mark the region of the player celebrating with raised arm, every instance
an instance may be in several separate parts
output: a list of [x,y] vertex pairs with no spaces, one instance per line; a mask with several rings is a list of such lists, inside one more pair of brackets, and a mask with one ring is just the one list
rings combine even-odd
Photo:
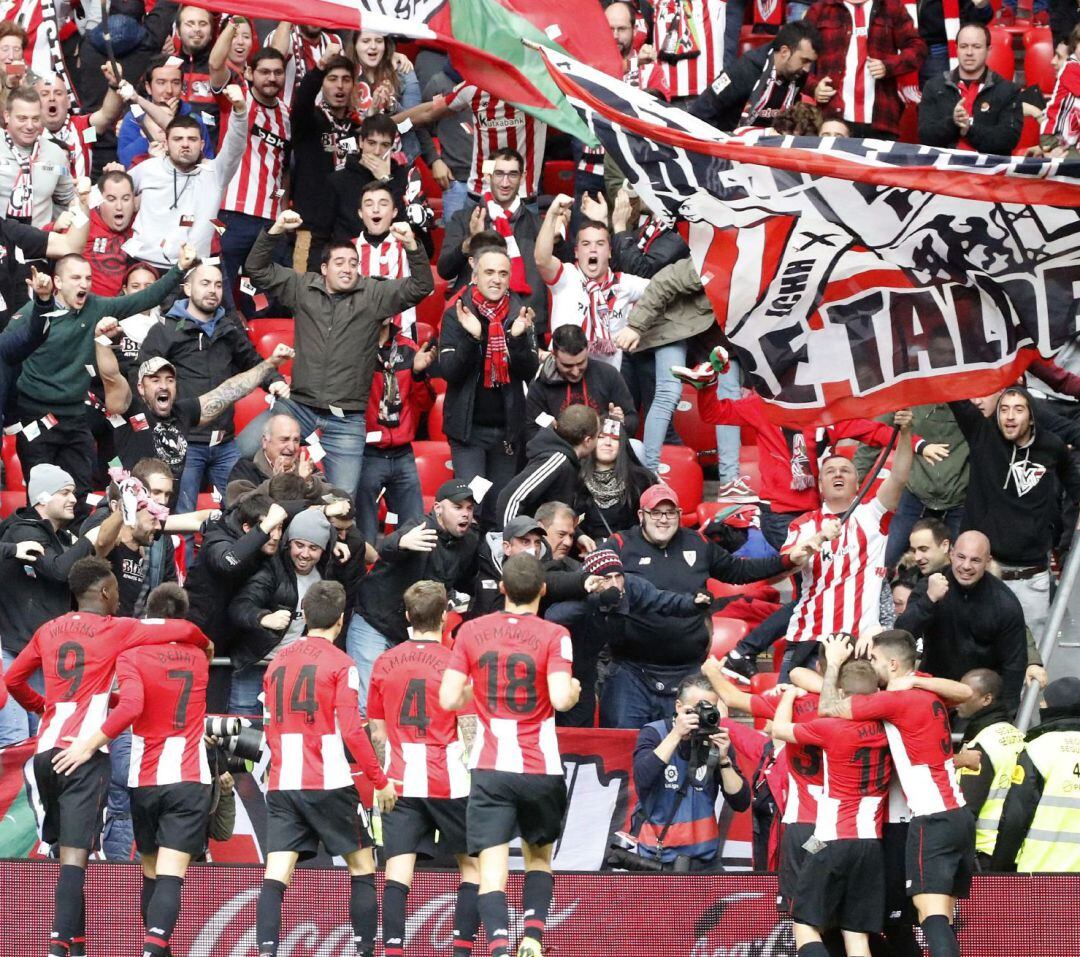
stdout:
[[[119,602],[119,587],[109,562],[91,556],[75,562],[67,580],[78,609],[42,625],[13,663],[6,677],[9,693],[28,711],[43,712],[33,769],[44,814],[40,830],[43,842],[60,845],[60,874],[56,889],[54,918],[48,954],[52,957],[68,957],[73,953],[85,953],[85,867],[97,840],[110,777],[110,756],[96,748],[72,774],[59,773],[52,764],[60,749],[73,742],[94,736],[104,723],[119,655],[135,646],[175,642],[193,645],[212,655],[212,645],[196,626],[186,621],[146,621],[113,617]],[[29,678],[40,667],[45,675],[45,695],[41,696],[29,686]]]
[[[914,902],[931,957],[958,957],[959,949],[952,921],[957,898],[968,896],[974,864],[974,819],[967,809],[956,777],[947,704],[936,694],[918,686],[914,672],[917,655],[914,638],[907,631],[887,630],[874,636],[869,657],[880,682],[888,691],[842,699],[838,693],[839,653],[829,659],[821,694],[820,713],[825,716],[884,721],[894,763],[911,812],[906,854],[907,892]],[[956,688],[955,700],[964,701],[973,692],[963,684],[951,683]]]
[[[134,835],[144,874],[141,907],[145,930],[143,957],[162,957],[169,953],[169,942],[179,914],[182,886],[190,860],[205,850],[211,806],[211,777],[203,740],[209,667],[206,656],[194,648],[176,645],[166,648],[151,646],[130,649],[118,657],[116,669],[120,699],[100,729],[55,755],[52,764],[57,774],[70,775],[128,726],[132,728],[132,754],[127,783],[131,791],[131,812]],[[184,620],[188,613],[188,598],[181,586],[166,582],[150,592],[145,608],[150,619]]]
[[505,610],[467,622],[460,630],[439,692],[440,707],[460,711],[473,698],[478,720],[478,736],[470,761],[472,776],[467,819],[468,851],[479,856],[480,876],[478,908],[485,927],[491,957],[509,957],[509,916],[506,898],[510,841],[520,833],[526,871],[523,892],[524,936],[517,951],[518,957],[540,957],[543,932],[553,893],[551,860],[554,842],[559,836],[568,800],[555,730],[554,710],[568,711],[579,701],[580,683],[572,677],[572,641],[567,629],[536,617],[545,588],[543,567],[535,557],[524,553],[506,559],[499,588],[506,597]]
[[283,899],[297,861],[315,856],[320,841],[330,855],[344,857],[351,879],[350,914],[358,957],[373,957],[378,919],[373,843],[353,779],[345,748],[375,786],[375,797],[381,813],[393,809],[396,794],[379,765],[361,721],[358,697],[359,677],[351,658],[333,644],[343,626],[346,598],[344,587],[336,581],[320,581],[309,588],[301,605],[308,632],[277,653],[263,680],[265,736],[270,752],[267,801],[268,817],[266,871],[255,914],[259,957],[277,957]]
[[412,630],[409,640],[383,653],[373,665],[367,712],[376,749],[387,748],[383,765],[399,797],[393,811],[382,817],[386,879],[383,894],[383,937],[386,957],[403,957],[407,902],[417,856],[434,857],[437,850],[455,855],[461,874],[455,911],[453,957],[470,957],[479,920],[477,901],[479,871],[477,860],[466,853],[466,818],[469,778],[465,765],[465,747],[459,737],[459,723],[465,741],[470,741],[475,727],[475,716],[457,716],[439,706],[439,687],[452,651],[440,642],[447,615],[447,593],[442,583],[426,580],[411,585],[404,593],[405,614]]

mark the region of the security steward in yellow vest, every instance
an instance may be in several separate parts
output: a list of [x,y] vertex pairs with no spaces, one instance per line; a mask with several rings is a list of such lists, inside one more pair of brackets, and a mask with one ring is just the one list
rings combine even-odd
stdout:
[[993,870],[1015,870],[1021,873],[1080,873],[1080,695],[1076,694],[1080,679],[1066,678],[1059,681],[1069,685],[1070,703],[1062,705],[1054,691],[1055,682],[1046,688],[1045,698],[1056,705],[1042,710],[1042,723],[1027,735],[1024,750],[1019,754],[1001,816],[997,841],[991,863]]
[[981,668],[968,671],[961,680],[973,691],[973,696],[957,708],[958,716],[968,721],[964,731],[962,751],[979,751],[981,759],[978,767],[963,767],[959,772],[959,783],[967,805],[976,818],[976,856],[980,869],[987,870],[997,841],[999,821],[1012,778],[1017,758],[1024,745],[1024,735],[1011,723],[1012,715],[1001,700],[1003,679],[993,670]]

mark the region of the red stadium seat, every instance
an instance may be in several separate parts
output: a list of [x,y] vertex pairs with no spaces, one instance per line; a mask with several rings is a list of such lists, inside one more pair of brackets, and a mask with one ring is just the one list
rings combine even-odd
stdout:
[[[750,683],[749,693],[758,695],[763,694],[776,686],[778,677],[777,673],[773,672],[760,672],[752,677]],[[768,719],[761,717],[754,717],[754,727],[758,730],[763,730]]]
[[987,67],[1011,82],[1016,72],[1015,55],[1013,48],[1013,32],[1000,26],[990,26],[991,46],[988,57]]
[[740,56],[750,50],[770,43],[775,39],[775,35],[763,32],[755,32],[752,24],[744,24],[740,30],[739,45],[739,54]]
[[673,419],[675,430],[686,445],[698,452],[715,452],[716,446],[715,426],[702,421],[697,404],[697,390],[688,385],[684,387],[682,396],[676,407]]
[[565,160],[551,160],[544,163],[541,181],[541,193],[553,196],[561,193],[573,196],[574,188],[574,175],[575,165],[573,161]]
[[441,484],[453,477],[449,445],[444,441],[417,441],[412,444],[423,496],[425,497],[425,508],[429,507],[428,497],[433,496]]
[[[280,342],[290,346],[294,346],[294,327],[291,320],[274,320],[278,323],[288,322],[288,326],[281,324],[267,330],[261,331],[258,338],[253,340],[256,349],[261,356],[267,358],[273,353],[274,349]],[[289,376],[291,372],[291,360],[283,364],[279,369],[282,375]]]
[[213,509],[221,509],[222,506],[220,502],[215,500],[213,493],[205,492],[199,494],[197,498],[196,510]]
[[779,673],[785,653],[787,649],[787,643],[786,639],[780,639],[774,643],[772,650],[773,654],[773,668],[774,672]]
[[237,434],[243,430],[250,422],[260,414],[268,409],[266,398],[267,393],[261,389],[256,390],[237,401],[234,406],[234,427]]
[[6,518],[27,504],[27,496],[25,491],[13,491],[5,490],[0,493],[0,518]]
[[432,272],[435,285],[435,289],[433,293],[425,298],[416,308],[417,321],[425,323],[435,330],[439,330],[445,307],[445,303],[448,287],[448,283],[439,276],[434,266],[432,266]]
[[445,393],[440,393],[436,398],[434,404],[428,413],[428,433],[429,439],[436,441],[446,441],[446,437],[443,431],[443,424]]
[[419,346],[423,346],[427,341],[435,335],[435,330],[430,324],[417,320],[412,338]]
[[1025,116],[1021,135],[1017,145],[1013,152],[1013,155],[1024,155],[1030,147],[1038,145],[1039,141],[1039,122],[1033,117],[1029,116]]
[[22,469],[16,451],[16,439],[14,435],[4,435],[2,450],[4,489],[15,491],[25,488],[25,481]]
[[904,106],[899,125],[899,141],[908,144],[917,144],[919,140],[918,127],[918,105],[913,103],[908,103]]
[[1023,34],[1024,56],[1024,82],[1029,85],[1037,85],[1046,96],[1052,94],[1056,81],[1057,73],[1052,62],[1055,50],[1051,30],[1047,27],[1032,27]]
[[689,527],[696,523],[697,507],[702,502],[704,482],[703,474],[693,449],[683,446],[664,445],[661,452],[661,463],[659,469],[659,478],[675,490],[678,495],[682,512],[682,524]]
[[724,658],[750,630],[748,623],[742,620],[727,618],[716,614],[712,619],[712,641],[709,654],[717,658]]
[[288,318],[271,317],[273,318],[255,318],[248,321],[247,325],[249,338],[253,343],[258,343],[263,336],[270,334],[278,334],[282,335],[291,334],[294,328],[294,319]]

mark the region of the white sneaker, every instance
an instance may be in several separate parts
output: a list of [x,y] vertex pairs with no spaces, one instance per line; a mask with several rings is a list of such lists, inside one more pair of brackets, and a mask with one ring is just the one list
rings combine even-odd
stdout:
[[760,501],[759,497],[748,484],[749,476],[742,476],[719,487],[717,494],[717,501],[755,502]]

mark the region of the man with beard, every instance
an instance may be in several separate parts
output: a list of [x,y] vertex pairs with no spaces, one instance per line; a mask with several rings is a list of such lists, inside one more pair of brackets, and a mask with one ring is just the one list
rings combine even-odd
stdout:
[[[87,397],[93,370],[95,326],[107,315],[119,335],[119,321],[158,305],[180,280],[181,270],[194,262],[194,252],[190,249],[182,255],[179,266],[142,291],[127,296],[104,298],[91,294],[91,266],[82,256],[71,254],[58,261],[54,271],[55,296],[48,339],[24,361],[17,385],[17,415],[22,427],[17,436],[17,452],[25,473],[41,462],[58,465],[72,475],[80,504],[90,490],[94,445],[87,423]],[[15,329],[29,321],[29,304],[11,322]],[[153,451],[132,457],[129,465],[145,455]],[[84,505],[79,507],[80,514],[85,515]]]
[[[181,289],[188,298],[178,298],[161,323],[155,324],[146,335],[139,354],[140,363],[155,357],[164,357],[178,374],[178,397],[182,400],[209,392],[231,377],[254,368],[262,361],[244,330],[233,314],[227,314],[221,303],[223,293],[222,272],[217,266],[200,264],[188,274]],[[235,441],[231,408],[226,408],[220,417],[194,429],[188,437],[187,459],[180,485],[177,507],[181,513],[193,510],[207,474],[223,499],[230,473],[240,454]],[[287,387],[280,374],[275,374],[270,385],[270,393],[278,394]]]
[[[287,167],[287,147],[292,134],[289,108],[281,97],[285,74],[285,59],[279,50],[266,48],[257,52],[246,71],[245,100],[247,108],[249,139],[239,169],[227,185],[220,214],[225,230],[221,238],[221,252],[225,281],[232,287],[260,230],[270,226],[281,210]],[[228,78],[228,68],[211,77],[216,89],[223,88]],[[218,98],[223,110],[228,108],[228,99],[219,93]]]
[[181,61],[182,87],[181,97],[200,114],[213,142],[217,144],[219,137],[219,106],[211,86],[210,78],[209,55],[214,41],[214,28],[210,13],[204,9],[189,5],[183,5],[178,8],[175,25],[175,34],[172,39],[173,55]]
[[239,167],[248,141],[247,103],[239,87],[231,85],[224,91],[233,106],[218,156],[212,160],[204,158],[202,137],[198,122],[190,116],[177,116],[167,125],[165,155],[152,157],[132,169],[132,178],[140,198],[140,207],[134,223],[133,236],[123,247],[133,257],[164,268],[173,262],[182,243],[192,243],[201,258],[210,256],[215,222],[225,189]]
[[284,80],[283,97],[286,103],[293,105],[294,96],[300,84],[309,73],[319,67],[320,62],[334,46],[339,54],[344,45],[339,35],[316,26],[280,21],[275,31],[264,39],[264,46],[270,46],[280,51],[286,58],[286,72]]
[[[111,348],[96,340],[96,363],[105,388],[105,409],[113,425],[117,453],[123,466],[129,467],[141,458],[157,457],[171,468],[175,481],[180,482],[188,450],[188,435],[194,427],[210,423],[235,402],[262,384],[274,370],[293,357],[293,349],[279,343],[270,358],[199,396],[177,399],[176,369],[168,359],[158,356],[146,359],[139,367],[135,393],[120,372],[116,357]],[[120,324],[109,316],[97,323],[97,339],[116,339],[121,333]]]
[[645,292],[649,279],[610,270],[611,243],[609,226],[598,221],[584,220],[577,232],[574,249],[575,263],[563,264],[553,254],[555,239],[560,229],[567,229],[573,198],[561,193],[551,203],[537,238],[534,252],[537,268],[552,294],[551,327],[553,333],[560,325],[571,324],[580,326],[585,332],[589,345],[589,355],[598,361],[610,363],[617,369],[621,367],[622,353],[615,344],[615,335],[626,326],[630,309]]

